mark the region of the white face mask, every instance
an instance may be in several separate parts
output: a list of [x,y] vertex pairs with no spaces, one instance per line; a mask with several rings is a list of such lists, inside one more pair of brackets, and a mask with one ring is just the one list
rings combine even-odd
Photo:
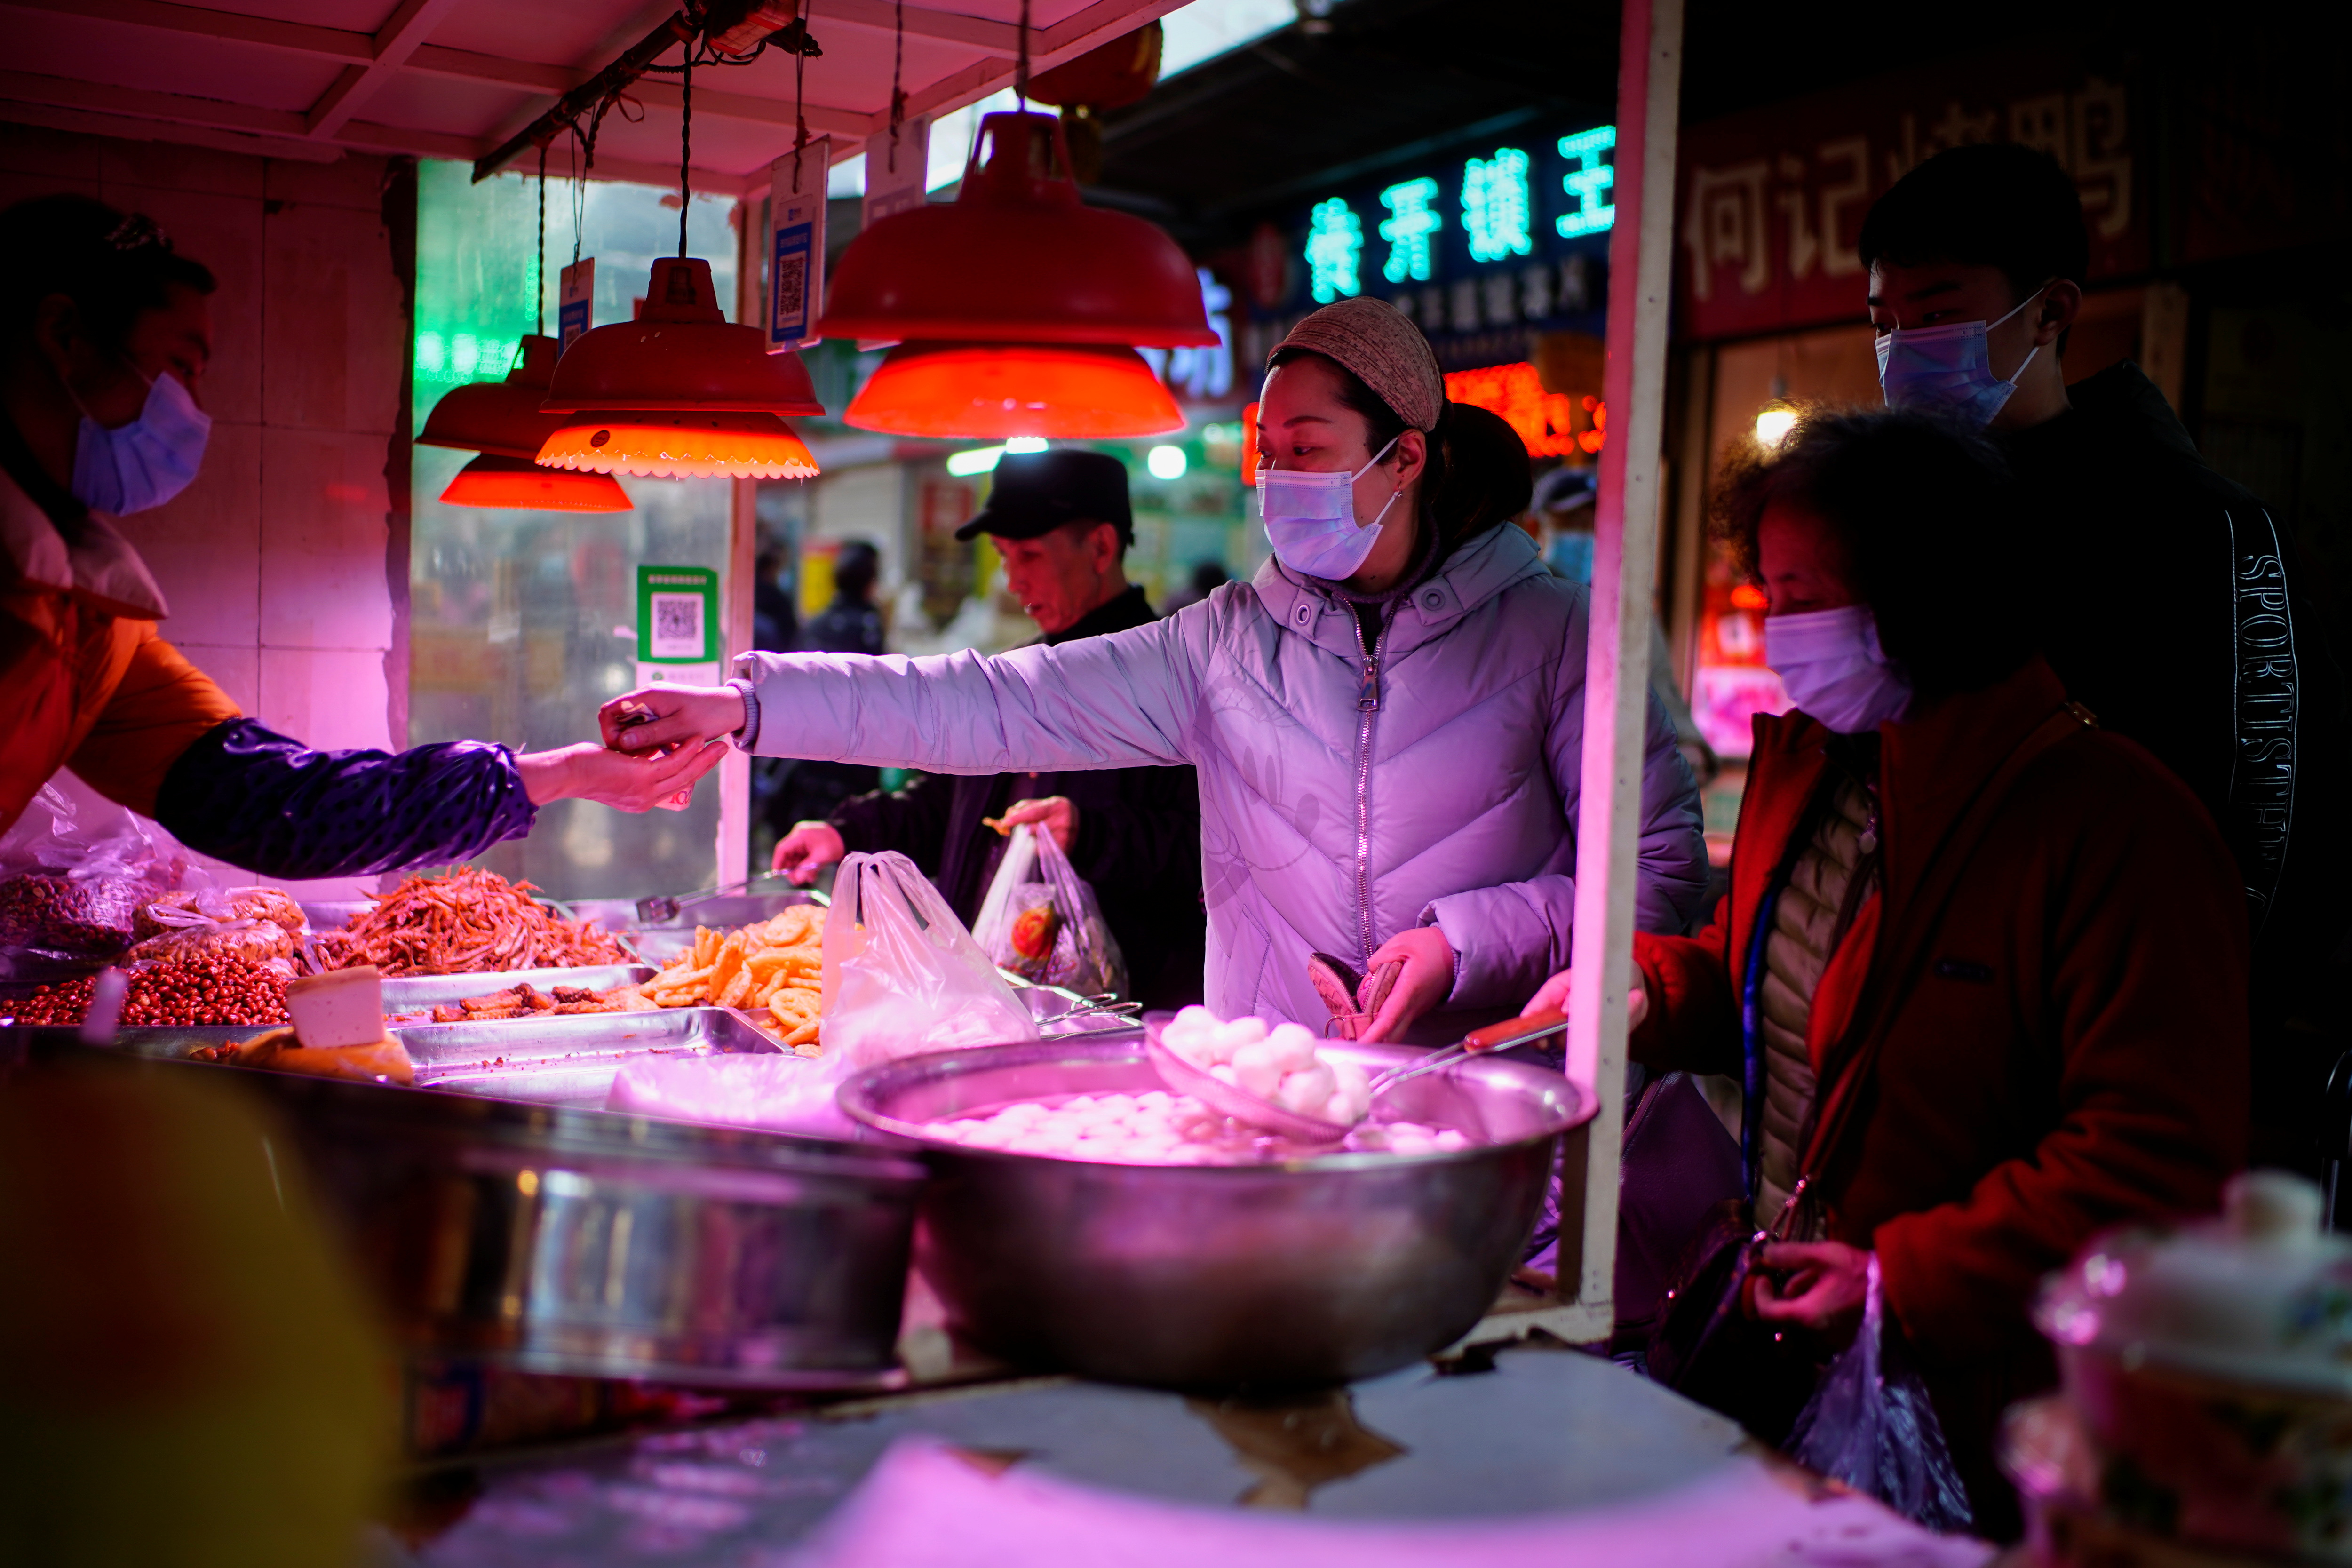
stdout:
[[161,506],[184,490],[195,476],[206,446],[211,422],[176,375],[167,373],[152,379],[141,415],[128,424],[110,429],[84,414],[79,428],[70,490],[88,507],[117,517]]
[[1858,605],[1813,613],[1768,616],[1765,621],[1765,660],[1776,672],[1797,708],[1838,733],[1860,733],[1903,716],[1911,702],[1912,688],[1908,677],[1882,651],[1872,610]]
[[1401,433],[1356,472],[1314,472],[1262,468],[1258,475],[1261,511],[1267,537],[1277,558],[1293,571],[1330,581],[1341,581],[1357,574],[1370,555],[1400,489],[1370,523],[1357,522],[1351,489],[1355,480],[1377,466],[1402,437]]
[[2018,381],[2039,351],[2036,343],[2009,380],[1996,379],[1990,367],[1988,334],[1991,327],[2004,323],[2040,298],[2050,285],[2046,284],[1997,321],[1951,323],[1916,329],[1895,328],[1877,337],[1876,350],[1883,395],[1887,407],[1951,413],[1978,429],[1988,426],[2015,392]]

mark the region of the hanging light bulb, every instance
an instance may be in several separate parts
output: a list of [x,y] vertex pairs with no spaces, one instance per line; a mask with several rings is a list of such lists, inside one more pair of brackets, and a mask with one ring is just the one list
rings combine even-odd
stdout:
[[887,433],[969,437],[1144,435],[1181,427],[1177,405],[1132,350],[1135,345],[1213,347],[1192,263],[1166,234],[1139,217],[1087,207],[1077,194],[1059,122],[1051,116],[1020,113],[984,116],[955,203],[920,205],[879,222],[851,242],[831,283],[823,335],[900,342],[845,416],[850,424]]
[[1181,427],[1184,420],[1172,397],[1133,348],[1116,344],[1037,343],[970,343],[919,342],[901,344],[888,354],[843,416],[852,426],[908,436],[997,438],[1012,437],[1115,437],[1152,434]]
[[517,363],[503,381],[470,384],[451,389],[434,405],[417,444],[475,451],[485,455],[460,471],[439,499],[449,504],[496,508],[604,512],[632,510],[629,498],[613,479],[599,475],[551,476],[552,483],[531,486],[516,484],[507,463],[529,467],[548,437],[565,423],[564,417],[541,410],[560,349],[555,339],[537,334],[523,337]]

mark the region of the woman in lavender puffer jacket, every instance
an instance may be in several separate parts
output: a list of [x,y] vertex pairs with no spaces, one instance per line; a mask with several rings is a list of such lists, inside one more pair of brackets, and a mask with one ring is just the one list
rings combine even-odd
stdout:
[[[1260,407],[1259,442],[1267,468],[1353,473],[1354,517],[1377,531],[1357,570],[1334,582],[1284,563],[1284,541],[1255,577],[1154,624],[1059,646],[933,658],[747,654],[728,689],[652,688],[606,705],[606,742],[632,750],[731,733],[746,750],[964,774],[1189,764],[1200,774],[1210,1008],[1321,1026],[1330,1014],[1308,976],[1309,955],[1326,953],[1367,971],[1396,960],[1404,966],[1363,1038],[1440,1041],[1510,1013],[1570,958],[1587,632],[1587,591],[1550,574],[1511,517],[1529,498],[1527,453],[1508,426],[1484,410],[1446,403],[1435,359],[1414,326],[1380,301],[1357,298],[1310,315],[1274,353]],[[1701,900],[1707,874],[1696,787],[1663,709],[1651,698],[1639,837],[1638,920],[1643,930],[1679,933]]]

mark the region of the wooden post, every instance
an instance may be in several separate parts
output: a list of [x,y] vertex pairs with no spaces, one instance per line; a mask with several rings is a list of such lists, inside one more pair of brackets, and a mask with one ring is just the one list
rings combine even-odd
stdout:
[[[1612,233],[1604,392],[1610,420],[1601,461],[1587,669],[1568,1073],[1601,1100],[1587,1144],[1579,1258],[1572,1304],[1578,1340],[1603,1339],[1612,1326],[1631,957],[1661,471],[1684,0],[1623,0],[1618,97],[1614,226]],[[1565,1269],[1576,1216],[1564,1214],[1561,1255]]]
[[[754,592],[757,544],[756,499],[758,480],[739,478],[730,482],[730,549],[721,584],[724,662],[721,674],[731,674],[733,655],[753,647]],[[750,758],[731,748],[716,771],[720,806],[716,848],[718,886],[738,884],[749,877],[751,797]],[[737,321],[758,321],[763,318],[763,291],[760,270],[766,251],[760,199],[740,197],[736,205],[737,272]]]

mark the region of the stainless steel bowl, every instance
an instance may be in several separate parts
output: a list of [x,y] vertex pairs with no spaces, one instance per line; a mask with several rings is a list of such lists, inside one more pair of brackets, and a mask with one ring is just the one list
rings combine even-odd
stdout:
[[320,1208],[335,1218],[377,1306],[407,1346],[421,1356],[470,1358],[536,1372],[732,1387],[819,1388],[878,1385],[891,1381],[921,1165],[878,1149],[579,1110],[160,1059],[142,1050],[79,1047],[68,1030],[0,1030],[0,1064],[15,1058],[134,1063],[145,1070],[220,1074],[273,1105],[300,1158],[280,1146],[269,1159],[283,1180],[310,1182]]
[[[1481,1142],[1460,1152],[1412,1156],[1341,1153],[1249,1166],[1121,1166],[974,1149],[937,1137],[928,1123],[1020,1101],[1160,1088],[1139,1042],[1077,1037],[923,1056],[867,1071],[844,1084],[839,1104],[855,1120],[919,1144],[935,1177],[923,1194],[916,1259],[959,1332],[977,1346],[1024,1365],[1066,1369],[1103,1379],[1178,1388],[1307,1385],[1342,1382],[1393,1370],[1447,1345],[1476,1323],[1522,1256],[1564,1138],[1578,1161],[1593,1101],[1558,1072],[1487,1058],[1401,1086],[1383,1116],[1457,1128]],[[1420,1054],[1402,1047],[1338,1044],[1327,1047],[1377,1071]]]

